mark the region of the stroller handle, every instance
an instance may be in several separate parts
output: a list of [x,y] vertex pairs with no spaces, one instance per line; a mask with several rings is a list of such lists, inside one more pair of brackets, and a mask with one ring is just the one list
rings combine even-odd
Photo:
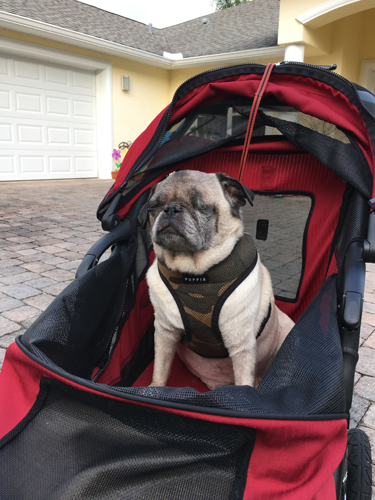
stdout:
[[104,252],[116,243],[122,241],[130,239],[131,233],[131,222],[127,217],[110,232],[102,237],[92,246],[83,259],[76,272],[76,279],[83,275],[92,268],[97,265]]

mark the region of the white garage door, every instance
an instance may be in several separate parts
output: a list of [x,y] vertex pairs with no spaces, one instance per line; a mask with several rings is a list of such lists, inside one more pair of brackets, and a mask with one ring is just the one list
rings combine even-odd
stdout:
[[95,74],[92,72],[30,60],[17,59],[1,55],[0,60],[0,180],[21,180],[75,178],[97,177],[96,103]]

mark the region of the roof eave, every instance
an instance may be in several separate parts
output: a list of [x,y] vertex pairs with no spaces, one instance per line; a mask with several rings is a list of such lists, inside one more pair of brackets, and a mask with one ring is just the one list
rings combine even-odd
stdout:
[[191,68],[205,66],[235,64],[245,62],[253,62],[263,60],[272,60],[276,59],[283,60],[284,56],[285,48],[278,46],[271,47],[252,49],[227,53],[209,55],[183,58],[174,60],[171,69],[178,69]]
[[0,11],[0,27],[13,31],[19,32],[90,50],[122,58],[152,66],[167,69],[178,69],[191,68],[205,66],[213,66],[237,63],[247,61],[253,61],[280,58],[283,59],[285,49],[279,46],[247,50],[228,53],[199,56],[195,57],[181,58],[172,59],[114,42],[39,21],[10,13],[4,11]]
[[171,67],[172,62],[162,56],[124,45],[114,42],[46,23],[6,12],[0,10],[0,27],[10,30],[23,33],[66,44],[127,59],[137,62],[167,69]]

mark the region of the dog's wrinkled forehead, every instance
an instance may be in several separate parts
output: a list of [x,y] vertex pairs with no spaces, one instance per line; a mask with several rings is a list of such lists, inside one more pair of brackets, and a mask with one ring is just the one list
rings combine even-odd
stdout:
[[197,197],[203,197],[207,201],[216,201],[221,192],[221,188],[219,183],[216,178],[215,174],[207,174],[203,172],[185,170],[187,171],[178,171],[173,173],[157,185],[154,195],[161,203],[169,203],[175,201],[185,201],[190,203],[194,202]]

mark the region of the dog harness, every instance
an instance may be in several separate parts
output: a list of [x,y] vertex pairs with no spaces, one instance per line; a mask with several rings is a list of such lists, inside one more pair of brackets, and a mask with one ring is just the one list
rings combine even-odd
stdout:
[[[224,344],[218,324],[219,315],[222,307],[228,297],[253,270],[258,260],[256,248],[249,234],[245,233],[243,237],[238,241],[232,252],[226,259],[209,269],[206,274],[197,276],[184,274],[168,269],[165,264],[158,261],[158,267],[161,278],[171,293],[179,309],[185,329],[185,333],[181,341],[184,345],[201,356],[212,358],[223,358],[228,356],[228,352]],[[268,313],[259,330],[258,337],[264,328],[271,314],[271,303]]]

